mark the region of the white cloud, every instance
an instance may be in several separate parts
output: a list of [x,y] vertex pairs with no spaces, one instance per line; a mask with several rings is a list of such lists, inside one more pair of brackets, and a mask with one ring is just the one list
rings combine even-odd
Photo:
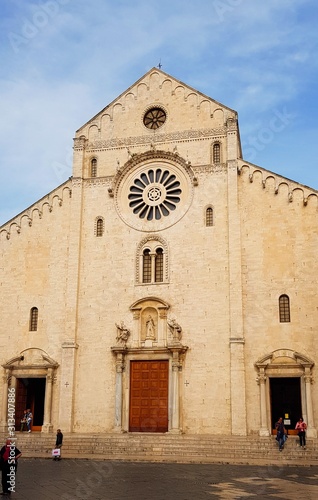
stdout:
[[[112,1],[108,0],[44,0],[40,3],[17,0],[3,0],[0,24],[0,55],[2,63],[0,78],[0,105],[4,119],[0,126],[0,154],[3,167],[0,188],[0,225],[8,216],[13,216],[64,180],[54,167],[58,164],[65,165],[65,178],[68,177],[72,139],[76,130],[161,60],[165,71],[239,112],[241,131],[250,136],[267,126],[274,112],[285,108],[299,118],[308,113],[308,119],[293,123],[293,135],[299,138],[308,157],[317,155],[314,136],[317,101],[317,60],[315,56],[318,39],[316,24],[318,4],[313,0],[201,0],[186,5],[182,0],[138,0],[133,3],[129,0]],[[277,144],[281,138],[285,145],[289,131],[287,126],[285,131],[258,153],[258,163],[262,165],[262,154],[267,164],[277,165],[275,158],[279,157]],[[316,167],[307,166],[306,183],[318,187]],[[290,170],[298,172],[293,162],[286,147],[283,152]],[[299,171],[298,181],[302,182],[303,174]]]

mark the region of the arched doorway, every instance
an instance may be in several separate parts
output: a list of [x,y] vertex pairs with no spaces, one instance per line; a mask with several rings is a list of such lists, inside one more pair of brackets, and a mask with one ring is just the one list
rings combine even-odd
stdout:
[[30,348],[23,351],[21,351],[19,355],[12,358],[2,365],[4,372],[4,381],[0,429],[6,432],[8,425],[8,399],[9,389],[11,389],[10,395],[14,394],[14,411],[16,426],[16,430],[20,430],[20,421],[23,414],[23,410],[30,408],[33,414],[32,431],[50,432],[53,427],[51,423],[52,395],[52,388],[55,372],[59,364],[47,355],[42,349]]
[[312,370],[313,372],[314,362],[306,356],[289,349],[280,349],[266,355],[255,363],[255,367],[258,372],[258,376],[257,380],[260,388],[260,427],[259,434],[262,436],[267,436],[273,433],[273,426],[280,416],[284,418],[286,426],[291,430],[301,414],[308,425],[307,434],[308,437],[317,437],[317,431],[315,425],[313,414],[311,387],[313,379]]

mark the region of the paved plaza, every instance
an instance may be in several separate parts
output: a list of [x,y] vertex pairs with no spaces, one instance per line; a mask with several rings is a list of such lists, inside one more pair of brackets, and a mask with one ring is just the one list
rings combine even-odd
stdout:
[[255,499],[316,500],[318,496],[318,466],[306,467],[282,466],[258,466],[238,465],[154,463],[86,460],[82,459],[64,459],[58,462],[48,459],[20,459],[17,477],[16,492],[11,495],[12,500],[75,500],[79,499],[86,500],[183,500],[224,499],[228,500],[243,499]]

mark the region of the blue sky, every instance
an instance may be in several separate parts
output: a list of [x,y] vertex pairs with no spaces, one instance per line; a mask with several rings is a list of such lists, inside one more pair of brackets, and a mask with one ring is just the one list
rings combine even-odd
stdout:
[[1,111],[0,148],[1,173],[0,190],[0,226],[66,180],[71,174],[73,137],[77,129],[160,61],[165,72],[226,105],[238,111],[244,159],[318,190],[318,29],[318,0],[198,0],[190,3],[183,0],[90,0],[47,0],[34,2],[29,0],[2,0],[0,6],[0,107]]

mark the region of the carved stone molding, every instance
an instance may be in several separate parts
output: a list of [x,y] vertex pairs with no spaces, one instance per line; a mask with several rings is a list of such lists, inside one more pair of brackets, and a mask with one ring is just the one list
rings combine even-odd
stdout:
[[219,164],[203,165],[198,166],[198,165],[192,167],[193,172],[197,175],[199,176],[200,174],[223,173],[227,171],[227,166],[224,162]]
[[[86,149],[87,151],[131,146],[140,145],[150,145],[154,143],[163,143],[194,139],[207,138],[218,136],[224,136],[226,132],[226,127],[221,127],[219,128],[212,128],[193,130],[189,130],[164,134],[152,135],[132,136],[124,138],[117,138],[106,140],[98,139],[87,144]],[[74,146],[77,149],[83,149],[85,146],[83,141],[79,138],[75,140],[76,142],[76,147],[74,141]]]

